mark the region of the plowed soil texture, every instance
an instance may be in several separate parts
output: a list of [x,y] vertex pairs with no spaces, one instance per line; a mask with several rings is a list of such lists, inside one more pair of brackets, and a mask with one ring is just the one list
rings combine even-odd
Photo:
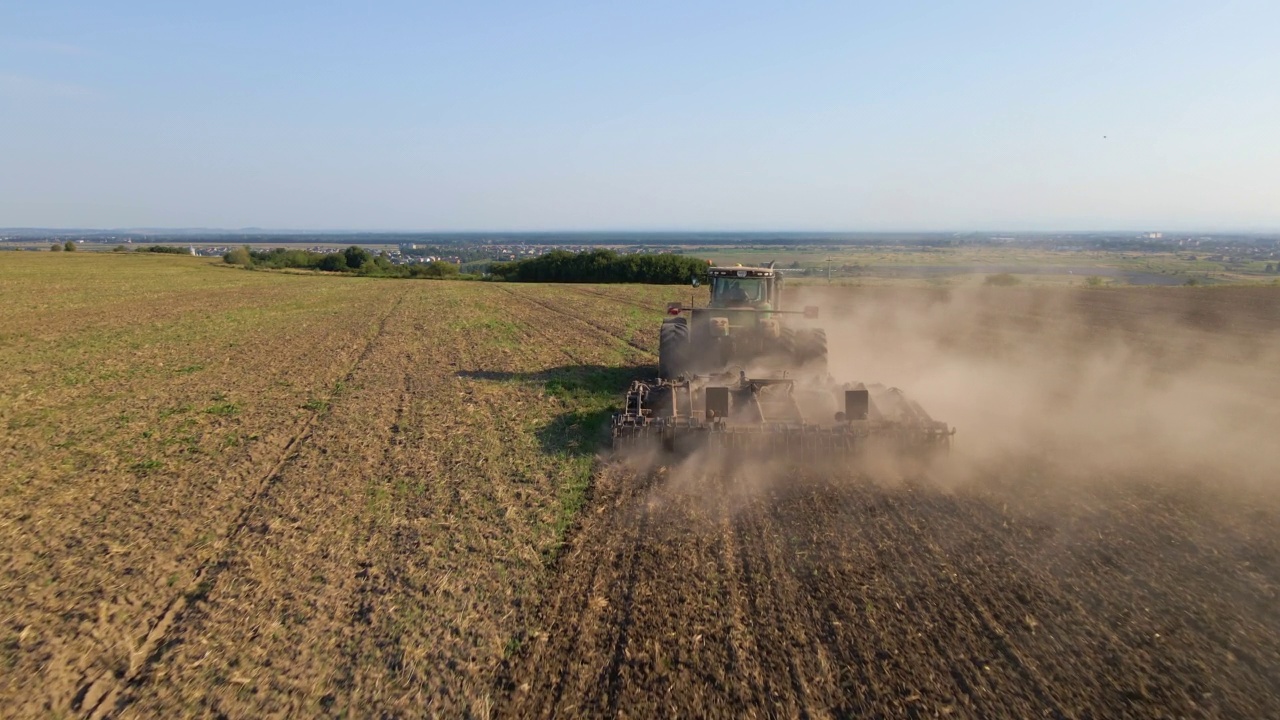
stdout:
[[1099,488],[1037,504],[1036,511],[1015,511],[1003,495],[947,492],[910,482],[887,487],[861,477],[790,477],[784,485],[739,497],[732,476],[701,476],[697,487],[673,487],[660,472],[639,479],[624,472],[600,477],[595,505],[563,565],[540,632],[512,679],[509,714],[521,716],[994,717],[1271,717],[1280,709],[1280,616],[1275,595],[1280,569],[1274,538],[1276,511],[1240,508],[1238,517],[1207,519],[1200,491],[1134,484],[1121,488]]
[[[1280,295],[1270,288],[1038,291],[994,288],[971,297],[842,288],[814,295],[831,313],[833,372],[872,371],[846,380],[919,381],[921,402],[960,428],[954,468],[713,466],[673,458],[617,459],[608,453],[608,419],[631,380],[654,374],[657,331],[667,300],[688,300],[689,288],[522,285],[251,273],[196,258],[28,254],[7,262],[0,278],[0,424],[0,717],[901,717],[1264,717],[1280,715],[1280,561],[1274,464],[1264,436],[1276,434],[1273,330],[1280,321]],[[984,413],[966,413],[972,398],[940,392],[960,379],[988,394]],[[1080,444],[1128,423],[1148,428],[1111,443]],[[916,363],[922,342],[963,366]],[[1071,428],[1032,422],[1048,401]],[[1040,358],[1053,376],[1019,374]],[[1098,398],[1124,400],[1125,413]]]

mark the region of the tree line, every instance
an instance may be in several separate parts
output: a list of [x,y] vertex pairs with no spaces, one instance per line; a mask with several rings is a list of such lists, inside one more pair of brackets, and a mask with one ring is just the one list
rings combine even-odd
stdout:
[[276,248],[265,250],[254,250],[246,246],[233,249],[223,255],[224,262],[251,268],[274,269],[306,269],[380,277],[443,278],[463,278],[457,266],[448,262],[437,262],[403,265],[395,265],[383,254],[375,254],[361,247],[353,246],[337,253],[321,253],[298,249]]
[[383,277],[473,279],[520,282],[687,284],[694,278],[705,282],[707,265],[704,260],[673,254],[643,254],[621,255],[611,250],[599,249],[575,253],[557,250],[540,256],[517,261],[488,263],[486,274],[462,273],[457,265],[443,261],[399,265],[393,264],[385,254],[375,254],[355,245],[337,253],[320,253],[298,249],[277,248],[259,251],[246,246],[224,253],[225,263],[251,268],[270,269],[303,269]]
[[[190,254],[190,249],[178,247],[162,245],[147,245],[135,247],[132,252],[145,253],[176,254],[185,255]],[[62,251],[77,251],[77,244],[73,241],[69,240],[64,242],[54,243],[51,247],[51,251],[59,252]],[[113,248],[111,252],[125,252],[129,250],[124,245],[120,245]]]
[[612,283],[687,284],[695,278],[701,282],[707,279],[707,265],[704,260],[675,254],[638,254],[620,255],[612,250],[598,249],[575,253],[557,250],[536,257],[510,262],[497,262],[490,265],[489,270],[494,279],[516,282]]

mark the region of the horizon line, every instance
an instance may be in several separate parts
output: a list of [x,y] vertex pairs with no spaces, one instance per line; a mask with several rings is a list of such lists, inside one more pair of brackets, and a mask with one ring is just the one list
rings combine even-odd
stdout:
[[611,228],[577,229],[387,229],[333,228],[329,229],[248,227],[230,228],[130,226],[111,227],[0,226],[0,233],[12,232],[33,233],[107,233],[112,232],[183,233],[206,233],[231,235],[304,233],[322,235],[381,234],[450,234],[471,235],[494,234],[541,235],[632,234],[636,235],[715,234],[765,235],[769,234],[818,235],[924,234],[935,235],[1008,234],[1067,234],[1071,235],[1149,233],[1175,234],[1216,233],[1263,235],[1280,233],[1280,228],[1238,227],[1194,227],[1165,229],[1141,228],[1043,229],[1007,228],[953,229],[754,229],[710,228],[629,229]]

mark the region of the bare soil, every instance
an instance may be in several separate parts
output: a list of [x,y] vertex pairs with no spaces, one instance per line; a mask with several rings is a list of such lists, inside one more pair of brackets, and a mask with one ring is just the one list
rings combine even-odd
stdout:
[[509,675],[510,698],[502,713],[519,716],[899,716],[1034,717],[1274,716],[1280,709],[1275,689],[1280,681],[1280,561],[1275,536],[1278,508],[1235,508],[1224,518],[1204,509],[1210,490],[1139,483],[1089,488],[1068,496],[1030,498],[1031,490],[1014,486],[949,490],[911,482],[885,486],[863,477],[796,477],[742,497],[731,476],[702,476],[697,485],[668,483],[662,472],[638,476],[619,468],[600,476],[596,500],[562,566],[536,638]]

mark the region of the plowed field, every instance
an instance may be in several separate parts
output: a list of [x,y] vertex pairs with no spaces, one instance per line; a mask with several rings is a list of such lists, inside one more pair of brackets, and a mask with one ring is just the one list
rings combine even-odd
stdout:
[[852,379],[901,384],[960,432],[952,460],[930,473],[856,472],[813,474],[800,467],[717,472],[685,465],[632,465],[603,457],[601,428],[629,380],[653,373],[656,327],[667,299],[687,299],[688,289],[394,281],[241,272],[184,257],[12,255],[0,275],[0,419],[6,432],[0,447],[0,717],[614,716],[1275,716],[1280,714],[1280,518],[1275,327],[1280,327],[1280,295],[1271,289],[1051,290],[990,289],[968,297],[858,289],[812,293],[828,312],[834,367]]
[[1205,523],[1196,495],[1140,485],[1071,498],[1086,510],[1058,507],[1068,517],[1014,513],[1003,498],[904,485],[887,488],[859,478],[801,478],[747,501],[708,501],[709,492],[733,498],[732,478],[704,478],[702,488],[675,490],[658,474],[640,482],[603,476],[597,501],[608,509],[584,523],[584,541],[566,556],[540,639],[512,678],[511,714],[534,716],[877,716],[1050,717],[1209,715],[1264,718],[1277,712],[1280,629],[1275,590],[1280,571],[1273,540],[1276,512],[1249,512],[1227,523]]

